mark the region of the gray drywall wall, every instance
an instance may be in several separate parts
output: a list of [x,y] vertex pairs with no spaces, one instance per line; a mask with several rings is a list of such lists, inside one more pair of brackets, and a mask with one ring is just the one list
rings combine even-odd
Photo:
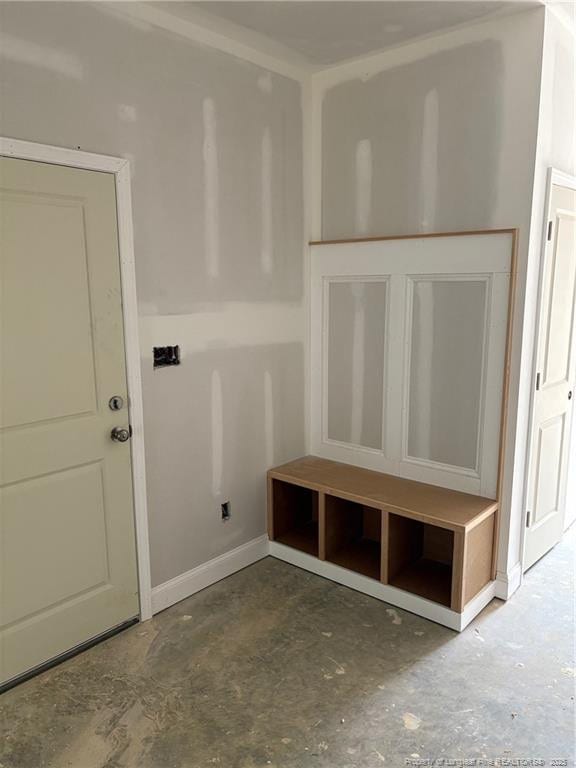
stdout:
[[[503,61],[499,45],[491,40],[440,52],[421,60],[377,74],[365,82],[356,80],[334,87],[323,98],[323,236],[329,238],[471,228],[475,222],[490,220],[495,200],[494,189],[500,144],[500,123]],[[372,177],[366,181],[362,158],[364,153],[369,153]]]
[[474,39],[436,52],[403,65],[393,66],[369,77],[350,80],[337,84],[324,93],[322,116],[322,237],[332,238],[525,225],[529,220],[531,180],[533,173],[541,52],[541,23],[532,11],[501,22],[500,29],[511,31],[506,35],[494,24],[495,35],[487,24],[486,39]]
[[[109,4],[1,3],[0,10],[1,135],[129,158],[131,163],[137,278],[141,331],[152,572],[155,586],[265,532],[265,471],[268,465],[293,458],[304,452],[302,197],[300,84],[236,58],[150,26],[121,18]],[[181,367],[152,371],[152,344],[180,344],[183,360]],[[230,499],[233,518],[224,524],[220,519],[220,502]]]
[[[264,468],[302,454],[304,449],[302,438],[303,368],[302,344],[289,344],[246,346],[226,350],[212,349],[187,356],[180,369],[152,370],[150,365],[145,367],[144,385],[147,396],[146,423],[147,449],[147,463],[150,508],[155,511],[150,520],[150,536],[156,547],[164,546],[167,557],[156,557],[155,580],[160,583],[174,576],[172,563],[202,562],[238,545],[239,530],[243,540],[248,541],[264,533],[266,493]],[[220,518],[220,503],[231,500],[231,520],[223,524]],[[166,399],[172,406],[166,409]]]

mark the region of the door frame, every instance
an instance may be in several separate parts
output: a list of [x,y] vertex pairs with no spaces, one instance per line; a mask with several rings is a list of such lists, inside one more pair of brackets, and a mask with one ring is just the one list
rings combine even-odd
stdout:
[[[547,240],[548,221],[550,220],[550,210],[552,189],[553,185],[565,187],[576,191],[576,177],[549,166],[547,174],[544,213],[542,223],[542,240],[540,248],[540,259],[537,296],[535,332],[533,341],[532,382],[530,398],[527,445],[526,446],[526,469],[524,481],[521,534],[521,573],[524,574],[526,534],[526,517],[530,490],[529,483],[531,476],[531,464],[533,457],[533,441],[535,398],[535,386],[538,364],[538,353],[540,337],[540,315],[542,300],[543,281]],[[568,448],[570,456],[574,455],[574,447],[571,443],[569,435],[569,444]],[[576,337],[571,343],[576,344]]]
[[9,157],[114,174],[115,183],[121,284],[122,308],[127,379],[129,420],[132,426],[131,457],[140,613],[140,621],[152,619],[152,595],[147,504],[141,367],[132,216],[130,165],[128,159],[9,138],[0,137],[0,155]]

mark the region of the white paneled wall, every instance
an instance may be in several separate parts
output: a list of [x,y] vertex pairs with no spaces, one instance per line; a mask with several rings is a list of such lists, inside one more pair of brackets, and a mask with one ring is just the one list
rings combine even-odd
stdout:
[[314,245],[311,254],[312,286],[312,450],[316,455],[493,498],[497,495],[510,277],[514,235],[512,231],[453,236],[427,237]]

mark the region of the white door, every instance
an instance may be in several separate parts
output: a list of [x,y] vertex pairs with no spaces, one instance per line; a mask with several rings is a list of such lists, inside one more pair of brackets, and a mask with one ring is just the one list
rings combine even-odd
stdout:
[[[128,427],[127,396],[114,176],[110,174],[0,157],[0,655],[0,685],[137,616],[139,609],[133,507],[130,443],[111,440],[113,427]],[[121,410],[112,410],[108,401],[115,396],[122,400]]]
[[565,187],[552,185],[550,199],[550,218],[545,249],[538,335],[536,388],[534,404],[528,484],[528,508],[526,522],[527,528],[525,540],[524,569],[528,568],[560,540],[562,534],[566,495],[570,436],[576,374],[576,361],[574,337],[575,326],[576,278],[576,191]]

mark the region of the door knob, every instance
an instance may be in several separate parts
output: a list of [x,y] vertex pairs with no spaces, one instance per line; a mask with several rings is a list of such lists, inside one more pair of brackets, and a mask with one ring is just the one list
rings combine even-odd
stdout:
[[568,400],[571,400],[572,396],[572,391],[569,391],[568,394]]
[[111,431],[111,440],[122,443],[127,441],[131,435],[131,430],[130,428],[115,426]]

